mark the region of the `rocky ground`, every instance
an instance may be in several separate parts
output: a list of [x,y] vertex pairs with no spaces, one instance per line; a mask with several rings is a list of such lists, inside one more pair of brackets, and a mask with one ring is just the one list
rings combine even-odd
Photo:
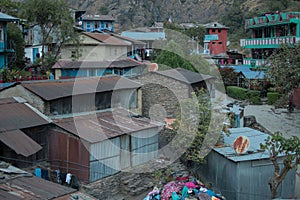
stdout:
[[121,172],[116,175],[108,177],[90,184],[81,186],[81,190],[97,198],[102,200],[106,199],[113,200],[140,200],[144,199],[154,186],[161,187],[175,177],[181,177],[189,175],[189,172],[185,165],[184,165],[179,161],[172,163],[166,160],[162,159],[157,159],[129,170],[125,172]]

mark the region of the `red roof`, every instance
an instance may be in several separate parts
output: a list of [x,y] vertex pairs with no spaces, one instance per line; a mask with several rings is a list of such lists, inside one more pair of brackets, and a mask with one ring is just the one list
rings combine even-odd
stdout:
[[108,34],[99,33],[95,33],[85,32],[83,34],[88,36],[100,42],[111,45],[117,45],[130,46],[130,44],[125,42],[124,41],[117,38]]

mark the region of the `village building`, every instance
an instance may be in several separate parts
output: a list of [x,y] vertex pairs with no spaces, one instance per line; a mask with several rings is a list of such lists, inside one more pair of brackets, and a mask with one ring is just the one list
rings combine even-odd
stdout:
[[[269,135],[247,127],[242,128],[231,128],[229,137],[224,134],[224,142],[222,146],[214,147],[206,158],[206,163],[202,166],[201,171],[203,171],[203,178],[205,181],[213,183],[214,187],[218,188],[222,194],[228,199],[236,199],[240,200],[253,199],[271,199],[271,194],[269,186],[270,177],[273,177],[274,173],[274,167],[270,159],[270,153],[266,150],[261,150],[260,145]],[[290,170],[278,189],[278,197],[285,199],[292,197],[295,191],[295,184],[296,170]],[[238,137],[243,137],[245,141],[249,141],[242,148],[241,147],[234,149],[234,143]],[[279,159],[279,163],[282,168],[283,165],[282,160]],[[283,157],[285,155],[279,155],[279,157]]]
[[135,40],[124,38],[115,34],[94,32],[96,33],[81,32],[81,42],[80,46],[67,45],[61,49],[61,58],[52,68],[55,72],[55,79],[79,77],[102,76],[109,74],[113,74],[128,77],[130,77],[142,74],[146,66],[145,64],[136,60],[128,58],[128,52],[132,51],[132,49],[139,49],[145,44]]
[[100,32],[106,30],[112,32],[114,32],[114,27],[115,19],[111,16],[107,15],[89,14],[83,13],[82,15],[77,17],[76,20],[76,26],[87,32],[93,32],[98,31]]
[[300,41],[300,19],[299,21],[300,12],[278,12],[274,13],[266,13],[261,16],[254,17],[249,19],[246,19],[245,24],[245,29],[251,32],[251,38],[243,39],[240,40],[240,46],[246,49],[250,50],[250,56],[244,59],[243,64],[250,68],[254,69],[258,69],[266,64],[266,59],[277,49],[283,44],[298,44]]
[[227,47],[227,31],[229,28],[217,22],[213,22],[211,23],[205,24],[204,26],[206,30],[206,33],[204,41],[204,52],[205,52],[211,55],[218,56],[216,55],[222,56],[226,55]]
[[8,66],[9,58],[13,58],[15,53],[15,51],[13,45],[13,41],[8,41],[7,34],[7,23],[20,21],[19,20],[19,19],[5,14],[5,13],[0,12],[0,69],[9,67]]
[[169,118],[175,118],[177,113],[179,112],[178,107],[179,102],[183,100],[191,97],[192,93],[202,88],[206,89],[209,91],[211,98],[215,98],[215,89],[214,85],[215,77],[208,75],[201,74],[184,69],[180,68],[175,68],[177,69],[173,69],[162,71],[155,71],[135,77],[132,79],[143,84],[142,89],[142,115],[149,117],[151,113],[151,109],[156,105],[160,105],[159,110],[164,109],[166,113],[164,115]]
[[[51,169],[54,170],[60,169],[63,173],[69,172],[75,175],[80,181],[87,182],[94,181],[117,173],[121,170],[141,164],[155,158],[158,150],[158,133],[163,124],[141,116],[141,84],[119,76],[104,76],[106,77],[83,78],[46,81],[36,81],[17,83],[0,91],[0,98],[18,96],[23,98],[42,115],[52,120],[46,121],[43,129],[43,142],[39,141],[39,145],[44,144],[43,149],[38,148],[44,155],[40,160],[50,163]],[[10,154],[10,158],[16,158],[15,155]],[[30,125],[34,126],[34,120]],[[19,131],[16,135],[18,138]]]
[[50,120],[40,112],[34,108],[23,99],[19,97],[13,98],[0,98],[0,112],[1,116],[0,125],[0,138],[1,148],[0,155],[1,159],[13,164],[19,167],[26,167],[31,165],[37,162],[42,160],[47,159],[48,151],[47,152],[48,147],[47,138],[45,134],[45,130],[47,129],[47,124],[49,124]]

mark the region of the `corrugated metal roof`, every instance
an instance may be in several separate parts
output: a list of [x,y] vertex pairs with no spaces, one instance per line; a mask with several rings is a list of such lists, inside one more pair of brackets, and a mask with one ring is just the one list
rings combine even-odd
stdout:
[[21,85],[35,94],[44,99],[48,101],[65,97],[69,97],[75,95],[86,94],[90,94],[102,92],[118,90],[127,89],[132,89],[141,87],[141,84],[135,82],[126,78],[118,76],[105,76],[103,77],[95,77],[81,78],[61,80],[34,81],[28,82],[23,82]]
[[27,128],[48,124],[49,122],[42,117],[33,110],[28,106],[22,103],[20,103],[16,102],[13,98],[8,98],[10,99],[0,99],[0,132],[15,130],[20,129]]
[[115,37],[108,34],[99,33],[95,33],[85,32],[83,34],[88,36],[100,42],[102,42],[106,44],[113,45],[118,45],[129,46],[131,45]]
[[1,12],[0,13],[0,21],[5,21],[10,22],[15,21],[19,21],[19,18],[16,18]]
[[224,68],[224,67],[228,67],[234,69],[234,71],[238,73],[242,73],[245,77],[245,78],[250,79],[264,79],[265,77],[265,72],[263,71],[252,71],[249,67],[245,66],[220,66]]
[[[256,130],[246,127],[242,128],[234,128],[230,129],[231,134],[229,135],[231,136],[224,136],[224,141],[225,147],[218,148],[214,148],[214,152],[215,151],[224,156],[228,159],[234,161],[234,162],[249,161],[254,160],[265,159],[270,157],[269,153],[266,151],[261,151],[260,148],[260,143],[264,143],[265,139],[269,136],[268,135],[257,130]],[[238,155],[233,148],[233,144],[235,139],[240,136],[244,136],[248,137],[250,141],[250,145],[248,151],[252,151],[254,153],[247,153]]]
[[222,28],[229,29],[229,28],[217,22],[213,22],[203,25],[205,28]]
[[82,16],[82,19],[87,21],[87,20],[102,21],[114,21],[114,18],[112,16],[108,15],[96,15],[90,14],[86,14]]
[[79,137],[91,143],[96,143],[104,140],[122,135],[127,134],[146,129],[157,127],[162,125],[147,118],[139,117],[131,117],[129,112],[121,109],[118,109],[111,112],[105,112],[99,113],[92,115],[88,115],[69,118],[61,119],[54,120],[54,123],[58,126]]
[[106,33],[109,34],[122,40],[125,40],[130,42],[134,44],[135,45],[146,45],[146,43],[135,39],[123,36],[119,34],[108,32],[110,33]]
[[122,59],[124,60],[106,61],[80,61],[64,60],[60,60],[51,68],[54,69],[88,69],[95,68],[99,69],[114,68],[124,68],[133,67],[141,65],[143,65],[143,63],[141,63],[132,59]]
[[192,84],[196,83],[210,79],[215,79],[215,77],[194,72],[185,69],[179,68],[175,68],[177,69],[172,69],[163,71],[159,71],[153,72],[165,76],[166,76],[173,79],[181,81],[188,84]]
[[9,131],[0,133],[0,140],[5,144],[12,149],[18,154],[20,154],[26,157],[36,153],[37,152],[42,149],[42,147],[20,130],[16,130],[12,131]]
[[53,199],[69,194],[74,193],[77,191],[75,189],[58,184],[33,176],[29,177],[27,176],[23,176],[25,177],[18,177],[12,178],[0,184],[0,197],[6,198],[11,200],[12,199]]
[[123,36],[128,37],[133,39],[146,41],[149,40],[159,40],[164,39],[162,40],[166,39],[166,36],[164,32],[133,32],[125,31],[120,34]]

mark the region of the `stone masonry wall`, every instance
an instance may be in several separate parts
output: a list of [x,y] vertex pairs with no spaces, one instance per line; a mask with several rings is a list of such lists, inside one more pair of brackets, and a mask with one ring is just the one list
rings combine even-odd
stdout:
[[178,105],[181,100],[188,98],[190,94],[191,88],[190,86],[186,84],[164,76],[152,72],[150,73],[139,76],[132,78],[136,81],[143,84],[142,89],[142,115],[149,117],[158,117],[156,118],[165,117],[175,117],[180,110]]
[[8,98],[17,97],[21,97],[26,100],[29,104],[36,108],[40,111],[45,114],[48,114],[50,109],[49,106],[50,105],[46,103],[40,98],[36,95],[27,90],[22,86],[21,85],[17,85],[17,86],[9,88],[0,92],[0,98]]

